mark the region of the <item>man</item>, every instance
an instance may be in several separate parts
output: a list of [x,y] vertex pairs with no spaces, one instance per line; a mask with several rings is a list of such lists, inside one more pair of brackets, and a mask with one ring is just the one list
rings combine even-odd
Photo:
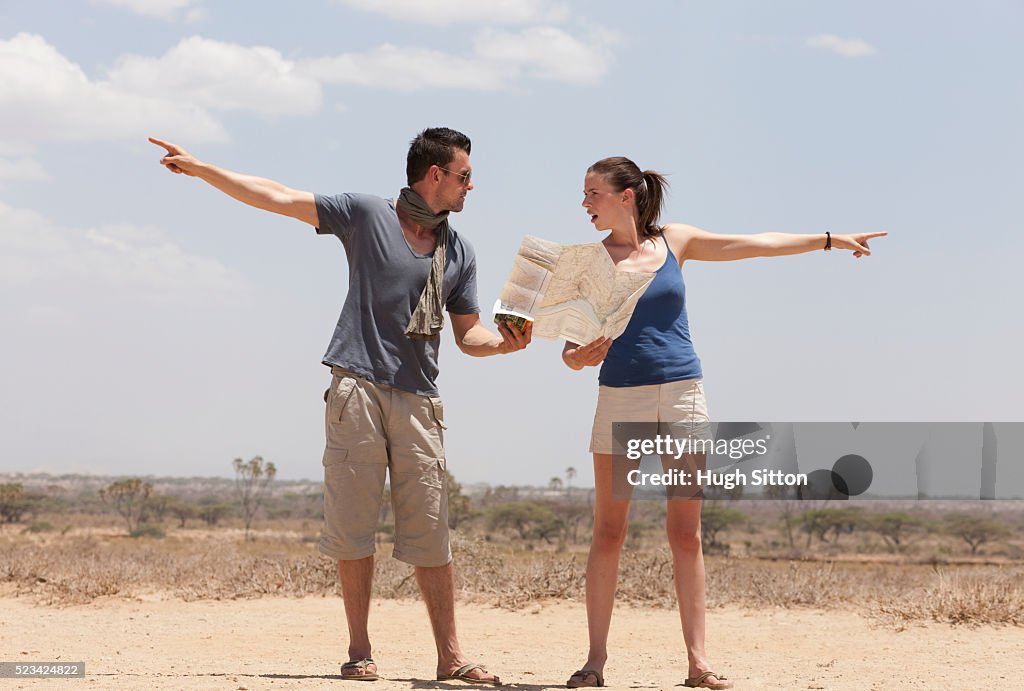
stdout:
[[337,561],[350,637],[348,662],[341,667],[345,679],[377,680],[367,628],[375,548],[374,538],[386,472],[390,473],[395,519],[395,557],[413,565],[429,615],[437,647],[437,678],[499,685],[499,678],[463,657],[455,630],[453,573],[448,530],[443,407],[435,385],[443,308],[448,310],[458,348],[470,356],[489,356],[521,350],[531,341],[531,326],[522,333],[502,323],[499,337],[481,325],[477,300],[475,255],[469,243],[447,225],[448,212],[460,212],[472,187],[469,137],[448,128],[426,129],[411,142],[407,160],[408,185],[395,201],[362,194],[321,195],[295,190],[273,181],[232,172],[199,160],[177,145],[149,138],[168,152],[159,162],[173,172],[197,177],[241,202],[309,223],[320,234],[335,234],[345,247],[349,268],[349,290],[324,362],[333,369],[332,386],[326,393],[325,527],[319,550]]

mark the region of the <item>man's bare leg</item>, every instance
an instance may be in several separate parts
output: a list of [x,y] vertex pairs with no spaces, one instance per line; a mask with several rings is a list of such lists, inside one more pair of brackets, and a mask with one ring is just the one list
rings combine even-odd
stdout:
[[[350,639],[348,653],[349,660],[360,660],[371,657],[372,650],[368,632],[368,621],[374,566],[374,557],[372,556],[356,560],[339,560],[338,569]],[[366,672],[376,674],[377,668],[375,664],[367,663]],[[349,676],[342,672],[343,676]]]
[[[457,637],[454,612],[454,569],[451,561],[447,565],[438,567],[416,567],[416,577],[427,608],[436,644],[438,660],[437,671],[438,675],[446,675],[471,662],[462,654]],[[468,676],[483,681],[496,679],[495,675],[480,669],[467,671]]]

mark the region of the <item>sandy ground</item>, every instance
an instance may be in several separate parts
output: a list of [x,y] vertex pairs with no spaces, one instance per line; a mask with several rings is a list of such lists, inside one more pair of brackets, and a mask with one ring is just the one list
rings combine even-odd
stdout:
[[[465,684],[434,682],[435,660],[424,607],[416,601],[377,601],[372,608],[371,628],[382,679],[376,682],[342,682],[337,675],[346,645],[342,604],[338,598],[322,598],[184,602],[155,596],[139,601],[114,600],[60,609],[35,605],[23,598],[0,597],[0,661],[85,661],[86,679],[0,680],[0,688],[165,689],[290,689],[353,688],[380,691],[388,689],[466,689]],[[901,631],[874,625],[852,612],[724,609],[709,613],[708,647],[715,667],[735,681],[737,689],[945,689],[1018,688],[1024,671],[1024,627],[957,628],[933,623]],[[468,654],[484,662],[514,689],[558,688],[583,661],[586,637],[584,608],[578,603],[552,603],[514,612],[461,603],[458,610],[460,636]],[[686,665],[675,611],[619,607],[613,622],[606,678],[609,687],[624,689],[680,689]]]

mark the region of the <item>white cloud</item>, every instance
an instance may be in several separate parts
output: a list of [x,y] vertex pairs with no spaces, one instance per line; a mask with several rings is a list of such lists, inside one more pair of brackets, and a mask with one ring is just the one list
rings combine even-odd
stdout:
[[854,58],[864,57],[875,54],[875,48],[861,38],[844,38],[830,34],[822,34],[807,39],[806,45],[810,47],[825,49],[845,57]]
[[131,93],[106,82],[90,80],[80,67],[62,55],[41,36],[22,33],[0,44],[0,99],[0,137],[14,133],[19,141],[102,141],[140,138],[155,131],[174,133],[194,141],[224,140],[226,136],[221,124],[202,107],[176,99],[171,95],[150,96]]
[[365,53],[349,53],[305,61],[299,64],[300,72],[325,83],[358,85],[396,91],[414,91],[430,88],[481,90],[501,89],[523,76],[580,84],[596,83],[607,71],[611,58],[611,48],[619,39],[612,31],[596,30],[583,41],[555,27],[532,27],[519,32],[505,32],[488,29],[481,30],[474,42],[474,53],[464,58],[437,51],[386,44]]
[[352,84],[389,90],[414,91],[429,88],[446,88],[476,90],[488,90],[500,88],[506,81],[515,76],[515,70],[495,64],[451,55],[437,51],[418,48],[404,48],[386,44],[367,52],[345,54],[306,61],[300,67],[302,72],[326,83],[339,84]]
[[532,75],[542,79],[585,84],[597,83],[607,71],[611,58],[611,46],[619,41],[618,34],[605,30],[594,31],[584,40],[580,40],[555,27],[543,26],[529,28],[517,33],[505,32],[486,29],[479,34],[475,42],[477,56],[500,64],[508,64],[529,69]]
[[18,180],[39,181],[48,180],[48,175],[38,162],[28,157],[23,157],[16,159],[12,159],[0,157],[0,180]]
[[561,22],[569,16],[566,3],[544,0],[335,0],[339,3],[355,9],[376,13],[395,19],[438,26],[443,26],[455,23],[484,23],[491,24],[506,23]]
[[172,241],[160,229],[150,226],[117,225],[78,229],[62,227],[33,210],[14,208],[0,201],[0,284],[7,284],[7,288],[30,287],[34,294],[59,285],[80,297],[84,290],[114,290],[121,294],[129,294],[143,301],[185,302],[235,296],[245,291],[246,285],[241,276],[214,258],[191,254]]
[[[484,29],[477,35],[472,53],[462,56],[431,49],[385,44],[371,50],[300,61],[288,60],[278,50],[263,46],[243,46],[195,36],[184,39],[159,57],[128,55],[120,57],[104,79],[94,79],[39,35],[22,33],[0,43],[0,158],[6,156],[4,136],[24,146],[43,141],[91,141],[138,140],[155,132],[195,142],[227,139],[226,131],[213,112],[241,110],[271,115],[307,115],[323,110],[322,84],[356,85],[385,90],[410,91],[433,88],[485,91],[505,88],[519,79],[534,78],[582,84],[596,83],[607,71],[617,34],[599,28],[581,39],[552,26],[537,26],[514,32]],[[0,179],[40,179],[46,173],[25,154],[0,163]]]
[[310,114],[320,110],[322,98],[320,86],[315,80],[297,71],[294,63],[286,59],[276,49],[260,46],[248,47],[194,36],[182,40],[161,57],[155,58],[133,55],[121,57],[107,76],[112,87],[125,92],[150,97],[165,97],[172,93],[175,99],[198,106],[218,110],[247,110],[274,115]]
[[124,8],[138,15],[169,21],[176,21],[180,19],[191,22],[203,19],[206,15],[205,9],[200,6],[203,0],[92,0],[96,3]]

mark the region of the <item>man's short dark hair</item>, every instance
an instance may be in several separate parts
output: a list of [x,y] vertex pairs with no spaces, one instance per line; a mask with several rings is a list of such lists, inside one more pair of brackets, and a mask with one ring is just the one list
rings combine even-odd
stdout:
[[454,157],[456,150],[464,150],[468,155],[471,151],[471,141],[467,136],[453,129],[442,127],[425,129],[411,141],[407,159],[407,181],[410,186],[424,178],[431,166],[447,167]]

